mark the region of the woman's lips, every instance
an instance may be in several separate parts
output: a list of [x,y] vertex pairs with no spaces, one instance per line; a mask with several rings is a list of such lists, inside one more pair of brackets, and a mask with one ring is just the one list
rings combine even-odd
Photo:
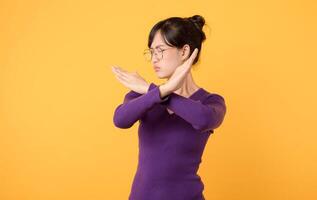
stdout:
[[159,71],[160,69],[160,67],[154,67],[155,72],[156,71]]

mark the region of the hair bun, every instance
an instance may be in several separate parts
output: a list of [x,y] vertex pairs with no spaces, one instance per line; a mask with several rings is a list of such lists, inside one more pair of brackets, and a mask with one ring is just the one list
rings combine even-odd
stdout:
[[192,21],[195,25],[199,25],[198,26],[201,30],[205,24],[205,19],[200,15],[195,15],[193,16],[188,18],[188,20]]

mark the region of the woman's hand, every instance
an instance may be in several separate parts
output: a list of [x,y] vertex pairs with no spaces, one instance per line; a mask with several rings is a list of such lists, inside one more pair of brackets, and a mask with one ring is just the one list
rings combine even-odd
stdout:
[[[186,78],[188,73],[189,73],[192,66],[192,64],[197,55],[198,51],[198,50],[196,47],[191,55],[184,63],[177,67],[172,75],[166,83],[164,83],[166,90],[172,92],[180,88],[183,84]],[[164,96],[166,95],[165,93]]]
[[124,85],[130,89],[138,93],[143,94],[147,92],[149,87],[149,85],[144,78],[143,78],[136,72],[129,72],[120,68],[121,67],[116,66],[112,66],[112,70],[118,80]]

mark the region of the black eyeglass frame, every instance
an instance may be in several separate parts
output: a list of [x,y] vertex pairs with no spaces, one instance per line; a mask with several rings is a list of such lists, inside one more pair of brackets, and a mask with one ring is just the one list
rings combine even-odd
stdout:
[[[153,54],[151,50],[156,51],[152,48],[147,48],[149,49],[145,49],[143,53],[143,54],[147,61],[151,61],[153,57]],[[160,59],[157,55],[158,60],[164,59],[163,58],[163,52],[169,49],[175,48],[176,47],[172,47],[163,49],[159,48],[155,48],[158,49],[161,54],[161,58]],[[146,54],[147,54],[149,53],[151,54],[151,58],[149,60],[146,56]]]

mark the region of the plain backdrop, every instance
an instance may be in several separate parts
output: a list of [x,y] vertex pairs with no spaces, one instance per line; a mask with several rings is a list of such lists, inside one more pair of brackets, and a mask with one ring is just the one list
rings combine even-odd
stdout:
[[191,70],[197,84],[210,92],[222,95],[226,99],[227,111],[224,122],[209,139],[202,158],[199,173],[205,185],[204,194],[207,200],[317,200],[316,186],[317,181],[316,108],[316,66],[316,34],[316,1],[310,0],[287,1],[277,0],[256,1],[252,0],[192,1],[185,0],[179,1],[162,0],[158,1],[77,1],[73,0],[43,1],[31,0],[27,1],[5,0],[0,2],[0,200],[92,200],[127,200],[137,164],[138,148],[137,123],[130,129],[117,129],[112,122],[114,109],[123,102],[124,96],[129,90],[117,80],[111,70],[110,65],[117,65],[129,71],[136,71],[148,81],[159,84],[165,81],[157,78],[151,64],[144,61],[142,53],[147,46],[148,34],[154,24],[160,20],[173,16],[187,17],[198,14],[205,18],[207,25],[204,29],[207,39],[203,44],[200,63]]

